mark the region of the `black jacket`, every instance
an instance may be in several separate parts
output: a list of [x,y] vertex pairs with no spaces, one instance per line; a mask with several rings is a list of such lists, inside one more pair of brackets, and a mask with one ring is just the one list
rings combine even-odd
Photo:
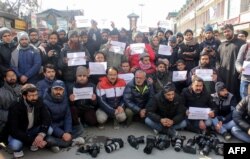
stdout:
[[10,43],[6,44],[8,43],[2,43],[4,42],[0,41],[0,78],[2,75],[2,78],[6,70],[10,68],[11,54],[14,49],[15,51],[16,46],[14,42]]
[[238,104],[236,107],[236,108],[233,113],[233,119],[238,126],[244,131],[247,133],[249,131],[250,127],[250,96],[246,96],[248,97],[243,98]]
[[153,99],[152,102],[151,106],[146,108],[148,113],[147,112],[147,116],[151,119],[156,122],[161,122],[159,121],[163,118],[168,118],[174,121],[174,124],[177,124],[181,122],[185,117],[185,115],[186,109],[184,105],[183,100],[179,95],[175,94],[174,100],[171,102],[166,99],[165,98],[163,92],[160,92],[156,94]]
[[[27,108],[25,104],[23,99],[19,100],[21,101],[15,103],[10,107],[8,119],[9,132],[12,137],[17,139],[23,142],[27,145],[31,145],[33,143],[34,139],[34,138],[27,135],[27,130],[29,122],[28,119],[27,112]],[[34,123],[33,128],[38,127],[40,127],[40,132],[47,134],[48,129],[51,123],[51,119],[48,111],[41,101],[41,99],[40,98],[38,102],[34,107]]]

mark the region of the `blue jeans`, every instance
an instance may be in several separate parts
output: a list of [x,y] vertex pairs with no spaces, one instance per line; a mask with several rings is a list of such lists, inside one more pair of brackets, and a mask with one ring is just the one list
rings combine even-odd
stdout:
[[231,132],[235,137],[244,142],[249,143],[250,143],[250,135],[247,134],[247,132],[243,131],[241,128],[236,125],[237,126],[232,127]]
[[[145,119],[145,124],[151,128],[157,130],[159,132],[161,132],[162,131],[164,127],[160,122],[156,122],[152,120],[148,117]],[[181,129],[185,128],[187,124],[185,120],[182,120],[179,124],[173,125],[172,128],[176,130],[177,129]]]
[[[232,120],[228,122],[223,124],[219,131],[219,134],[223,134],[223,133],[227,132],[227,131],[232,129],[232,127],[236,126],[235,122]],[[213,126],[216,126],[219,122],[218,118],[216,117],[212,119],[212,122]]]
[[[11,150],[15,152],[21,151],[23,147],[23,142],[19,140],[14,138],[11,136],[9,136],[8,139],[8,145]],[[38,134],[39,132],[40,134],[40,127],[35,127],[37,128],[33,128],[27,131],[28,136],[32,137],[33,138],[37,136]],[[53,131],[53,130],[50,126],[47,133],[47,135],[51,135]]]
[[[195,129],[200,130],[199,125],[200,120],[194,120],[186,119],[187,125],[190,126]],[[210,118],[206,119],[208,120],[203,120],[205,123],[206,127],[210,127],[212,124],[212,119]]]
[[248,94],[248,86],[250,83],[250,82],[246,81],[242,81],[241,79],[240,86],[240,94],[241,98],[243,98],[247,96]]

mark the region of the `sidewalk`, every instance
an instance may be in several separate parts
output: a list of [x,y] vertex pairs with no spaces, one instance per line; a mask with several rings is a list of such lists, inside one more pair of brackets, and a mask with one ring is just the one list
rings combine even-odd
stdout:
[[[124,147],[114,152],[108,153],[102,148],[101,148],[100,152],[97,157],[97,159],[127,159],[131,158],[142,159],[154,159],[156,158],[161,159],[165,158],[182,159],[210,159],[208,158],[217,159],[223,159],[223,156],[215,155],[214,151],[210,152],[208,157],[201,156],[197,150],[197,155],[187,154],[182,151],[178,152],[175,151],[171,145],[167,150],[160,151],[155,148],[153,149],[152,154],[148,155],[143,152],[143,150],[146,144],[140,144],[138,151],[130,146],[127,141],[127,135],[134,135],[137,137],[144,135],[145,137],[148,135],[154,135],[153,131],[144,125],[140,123],[133,123],[130,127],[126,128],[121,126],[119,130],[114,130],[111,124],[108,124],[102,131],[97,128],[85,128],[85,134],[86,138],[97,136],[102,136],[122,138],[124,142]],[[70,148],[61,150],[61,152],[57,153],[53,153],[48,150],[40,150],[36,152],[32,152],[27,149],[23,150],[25,155],[22,159],[92,159],[91,155],[83,153],[76,154],[77,146]],[[190,132],[184,131],[180,131],[179,134],[181,135],[185,135],[187,139],[192,138],[195,134]],[[0,153],[3,153],[6,159],[12,158],[12,155],[6,153],[1,150]],[[233,138],[230,142],[240,142]],[[219,136],[220,140],[224,141],[221,136]],[[183,143],[185,144],[187,140]]]

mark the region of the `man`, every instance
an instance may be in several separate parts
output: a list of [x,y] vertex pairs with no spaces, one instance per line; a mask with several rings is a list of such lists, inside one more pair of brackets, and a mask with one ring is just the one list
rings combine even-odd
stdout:
[[126,111],[127,121],[127,126],[129,126],[132,122],[134,116],[136,115],[140,117],[140,119],[144,119],[146,116],[146,106],[147,108],[151,106],[150,103],[152,99],[154,94],[154,90],[152,85],[147,83],[146,77],[146,73],[145,72],[141,70],[137,70],[135,73],[135,75],[134,79],[127,84],[124,91],[124,95],[123,97],[126,108],[125,113]]
[[14,41],[13,40],[10,29],[3,27],[4,28],[0,28],[0,86],[2,86],[4,82],[3,79],[5,72],[6,71],[10,68],[11,54],[11,52],[15,49],[16,45]]
[[[209,108],[211,109],[209,113],[208,114],[209,118],[206,120],[187,120],[187,129],[191,131],[196,132],[204,131],[212,124],[211,117],[212,119],[215,115],[214,111],[211,104],[210,98],[210,94],[208,94],[204,86],[204,82],[201,78],[197,77],[194,77],[192,80],[192,84],[188,87],[183,89],[182,93],[180,94],[183,96],[185,103],[186,108],[189,109],[189,107],[196,107],[205,108]],[[186,113],[188,117],[189,112],[188,109]]]
[[4,83],[3,87],[0,88],[0,141],[2,141],[6,143],[8,136],[7,129],[7,125],[6,125],[8,117],[9,109],[11,105],[13,102],[17,102],[21,95],[21,86],[17,83],[17,79],[16,75],[14,71],[9,69],[5,74],[4,79]]
[[30,43],[34,45],[34,46],[38,48],[41,44],[41,42],[39,40],[39,30],[35,29],[36,28],[32,28],[28,30],[29,40],[30,38]]
[[9,111],[8,120],[9,131],[10,135],[8,139],[9,143],[8,146],[13,152],[14,158],[18,158],[24,156],[22,149],[24,145],[30,146],[30,151],[36,151],[43,148],[48,144],[45,140],[45,135],[51,133],[52,129],[48,132],[51,121],[48,111],[44,106],[42,102],[38,97],[37,88],[32,84],[26,84],[21,88],[22,98],[13,104]]
[[110,42],[113,41],[118,41],[119,35],[119,31],[115,29],[110,32],[110,36],[107,43],[101,46],[100,51],[104,52],[105,54],[106,59],[107,63],[108,68],[109,67],[113,66],[114,67],[119,68],[121,64],[121,62],[127,60],[126,56],[125,56],[123,51],[122,54],[118,53],[117,52],[116,54],[114,50],[111,50],[111,46]]
[[18,77],[21,84],[24,84],[28,82],[33,84],[37,83],[38,79],[38,76],[41,65],[41,57],[37,48],[36,48],[31,44],[30,43],[28,35],[26,32],[19,32],[17,36],[19,45],[17,47],[12,53],[11,62],[11,66],[12,68],[16,73]]
[[184,105],[183,101],[181,97],[175,93],[175,89],[174,84],[170,83],[166,85],[165,85],[162,91],[156,94],[153,99],[152,101],[152,105],[150,107],[146,108],[147,110],[147,116],[145,120],[146,125],[160,133],[163,133],[168,135],[172,138],[173,138],[177,135],[176,129],[181,129],[185,127],[186,127],[185,115],[186,109]]
[[250,143],[250,109],[249,104],[250,100],[250,96],[246,96],[240,101],[236,107],[236,108],[233,112],[233,119],[236,124],[237,125],[232,128],[231,132],[234,136],[244,142]]
[[176,35],[177,43],[178,46],[183,42],[184,38],[183,34],[180,32],[179,31]]
[[208,26],[207,24],[204,30],[204,36],[205,40],[201,43],[200,44],[200,49],[203,50],[204,48],[208,48],[209,51],[210,63],[212,67],[215,67],[216,59],[217,50],[221,42],[220,41],[215,39],[213,34],[213,30],[212,26],[208,24]]
[[[44,95],[43,101],[45,105],[48,109],[50,113],[51,119],[51,126],[53,130],[53,131],[52,135],[47,137],[48,146],[51,147],[52,152],[59,152],[61,146],[62,147],[64,148],[70,146],[72,143],[72,139],[74,139],[78,137],[82,134],[83,130],[83,127],[79,124],[72,128],[72,119],[69,105],[67,96],[65,90],[66,92],[65,86],[63,82],[59,80],[55,80],[57,81],[54,81],[50,89],[47,90]],[[80,139],[84,142],[82,138]]]
[[51,87],[56,78],[55,79],[56,75],[56,71],[55,66],[51,64],[48,64],[43,67],[43,71],[44,79],[39,81],[38,83],[37,81],[37,86],[39,97],[41,97],[42,98],[44,94],[45,90]]
[[114,129],[119,129],[119,123],[124,121],[126,120],[126,116],[124,108],[123,94],[126,84],[126,82],[122,79],[118,78],[118,69],[114,67],[111,67],[106,70],[107,77],[105,77],[99,82],[97,86],[98,102],[100,107],[96,112],[97,120],[100,125],[100,128],[103,128],[103,124],[107,121],[108,117],[114,119]]
[[244,30],[240,30],[238,33],[238,34],[237,38],[243,40],[241,41],[247,42],[248,32]]
[[[200,57],[199,66],[198,66],[194,68],[190,71],[189,79],[188,79],[190,84],[192,80],[196,75],[197,77],[196,72],[196,70],[201,69],[211,69],[213,72],[214,73],[210,76],[212,76],[210,81],[204,81],[204,85],[208,94],[214,93],[215,91],[215,83],[217,82],[218,78],[218,74],[217,70],[213,67],[211,66],[210,61],[210,51],[205,48],[200,55]],[[202,78],[204,77],[199,77]]]
[[231,134],[228,132],[230,132],[232,127],[235,126],[235,122],[232,119],[232,113],[235,108],[237,104],[236,100],[233,95],[229,92],[228,91],[223,82],[217,82],[215,86],[216,93],[212,94],[211,93],[213,107],[215,108],[216,117],[212,119],[213,126],[214,126],[216,131],[223,136],[225,140],[230,140],[231,138]]
[[[69,96],[71,104],[71,109],[74,108],[76,113],[74,116],[72,113],[72,118],[73,122],[79,122],[79,117],[81,122],[84,125],[93,126],[97,125],[96,111],[97,107],[96,89],[96,87],[93,83],[92,84],[88,78],[89,76],[89,71],[86,67],[82,66],[78,66],[76,70],[76,80],[74,84],[69,90]],[[93,89],[93,93],[91,97],[92,98],[84,99],[77,99],[74,93],[74,89],[82,89],[85,88],[91,88]]]
[[161,92],[165,84],[166,85],[168,83],[172,81],[172,72],[168,71],[168,66],[162,61],[160,61],[157,63],[156,72],[153,76],[152,81],[153,79],[153,86],[156,93],[157,93]]
[[63,29],[58,29],[57,32],[59,36],[58,42],[58,46],[59,44],[62,48],[64,44],[67,43],[68,40],[66,35],[66,31]]
[[218,49],[218,52],[216,60],[216,69],[217,67],[219,78],[220,76],[222,80],[225,84],[228,89],[228,91],[235,95],[235,96],[238,102],[240,100],[239,87],[239,81],[238,79],[239,75],[236,70],[235,65],[236,60],[240,47],[245,43],[241,40],[237,39],[234,35],[234,30],[233,25],[229,24],[226,24],[223,28],[223,33],[226,39],[226,41],[222,42]]

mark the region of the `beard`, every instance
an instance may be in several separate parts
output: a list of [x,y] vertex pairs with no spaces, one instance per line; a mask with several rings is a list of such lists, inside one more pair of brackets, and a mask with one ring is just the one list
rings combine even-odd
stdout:
[[12,86],[16,84],[16,80],[15,79],[11,79],[11,80],[5,82],[9,85]]
[[32,107],[38,103],[38,99],[36,100],[26,100],[26,101],[30,107]]
[[210,67],[210,64],[208,63],[202,63],[204,64],[200,63],[200,65],[202,68],[206,68]]
[[51,93],[52,98],[57,102],[62,102],[64,97],[63,93],[61,96],[61,94],[57,94]]
[[157,71],[157,77],[160,79],[162,79],[166,73],[167,72],[161,72]]

